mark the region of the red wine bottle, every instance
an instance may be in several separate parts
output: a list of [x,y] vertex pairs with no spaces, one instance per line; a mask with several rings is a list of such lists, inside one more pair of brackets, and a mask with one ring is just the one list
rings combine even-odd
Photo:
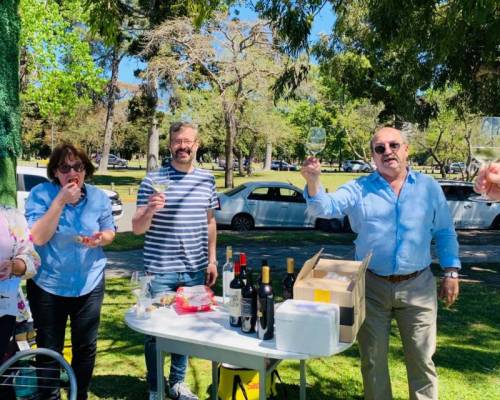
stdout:
[[245,285],[242,289],[241,304],[241,328],[242,332],[247,333],[251,333],[255,332],[255,328],[257,316],[257,291],[253,284],[251,271],[249,269],[247,277],[247,281]]
[[260,339],[265,340],[269,340],[273,338],[274,334],[274,297],[272,287],[270,284],[270,269],[267,265],[262,268],[262,281],[258,289],[257,310],[257,334]]
[[234,277],[229,286],[228,296],[229,302],[229,322],[231,326],[236,327],[241,326],[241,297],[242,289],[244,285],[241,279],[240,274],[240,267],[239,260],[236,260],[234,267]]
[[243,253],[240,253],[239,259],[241,268],[240,277],[244,284],[248,283],[247,282],[248,271],[247,270],[247,259],[246,254],[242,252]]
[[283,280],[283,296],[284,300],[291,299],[293,299],[293,288],[296,278],[294,271],[294,259],[292,258],[287,258],[287,273],[284,279]]

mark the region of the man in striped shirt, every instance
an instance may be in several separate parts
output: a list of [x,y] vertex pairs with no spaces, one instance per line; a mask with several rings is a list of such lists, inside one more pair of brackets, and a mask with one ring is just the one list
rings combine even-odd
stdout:
[[[154,277],[150,288],[152,297],[168,291],[174,291],[181,286],[191,286],[205,284],[211,286],[215,283],[217,276],[216,245],[216,224],[214,213],[217,203],[215,180],[212,174],[207,171],[193,167],[199,143],[197,127],[193,124],[178,122],[170,126],[170,150],[173,158],[170,164],[148,174],[141,183],[138,194],[137,209],[132,222],[134,234],[145,233],[144,254],[145,271]],[[168,393],[170,398],[182,400],[198,400],[184,383],[187,361],[187,356],[172,354]],[[146,336],[145,353],[150,400],[155,400],[157,396],[156,342],[154,337]]]

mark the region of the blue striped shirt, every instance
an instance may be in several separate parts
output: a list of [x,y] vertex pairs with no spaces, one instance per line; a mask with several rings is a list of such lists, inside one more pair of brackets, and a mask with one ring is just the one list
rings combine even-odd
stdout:
[[409,170],[404,184],[398,197],[388,183],[378,172],[353,180],[342,186],[334,193],[328,194],[322,189],[313,197],[308,196],[307,187],[304,193],[308,206],[308,211],[317,216],[339,217],[348,214],[353,231],[358,234],[355,244],[355,258],[361,261],[371,250],[373,254],[369,269],[380,275],[403,275],[413,273],[426,267],[431,264],[430,241],[435,240],[437,254],[442,267],[460,267],[457,238],[450,211],[443,193],[438,182],[429,176]]
[[137,201],[137,206],[147,206],[149,196],[154,192],[153,183],[168,184],[165,207],[154,214],[151,224],[145,235],[144,254],[145,271],[157,274],[175,272],[193,272],[208,268],[208,234],[207,211],[216,208],[218,203],[214,176],[208,171],[196,168],[191,173],[185,173],[168,166],[147,174],[140,186]]

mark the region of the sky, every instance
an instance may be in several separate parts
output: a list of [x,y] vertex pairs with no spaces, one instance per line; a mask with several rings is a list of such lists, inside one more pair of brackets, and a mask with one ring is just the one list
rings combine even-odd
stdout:
[[[310,41],[313,42],[318,39],[321,33],[331,33],[333,25],[335,21],[335,16],[328,1],[321,11],[317,14],[313,23]],[[137,84],[141,83],[141,80],[134,77],[134,70],[144,68],[145,64],[141,62],[136,58],[130,57],[125,57],[120,64],[119,73],[119,80],[126,83]],[[247,7],[241,7],[237,9],[240,11],[239,17],[243,20],[254,20],[257,18],[257,14]]]

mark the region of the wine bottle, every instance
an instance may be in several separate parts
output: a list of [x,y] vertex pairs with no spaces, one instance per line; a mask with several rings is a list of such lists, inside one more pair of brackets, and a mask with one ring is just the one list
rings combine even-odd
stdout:
[[269,340],[273,338],[274,334],[274,297],[272,287],[270,284],[270,269],[267,265],[262,268],[262,281],[258,290],[257,313],[257,334],[260,339],[265,340]]
[[230,314],[229,322],[231,326],[236,327],[241,326],[241,295],[242,289],[244,285],[240,277],[240,267],[239,260],[236,260],[234,267],[234,279],[230,282],[229,295],[229,316]]
[[250,270],[248,270],[247,282],[242,289],[241,308],[241,328],[242,332],[247,333],[251,333],[255,332],[255,328],[257,316],[257,291],[254,286],[252,280],[252,274]]
[[248,274],[247,269],[247,259],[246,254],[242,252],[240,255],[239,259],[241,268],[240,277],[244,284],[248,283],[247,282],[247,278]]
[[284,300],[291,299],[293,299],[293,288],[296,278],[294,271],[294,259],[292,258],[287,258],[287,273],[284,279],[283,280],[283,296]]
[[223,302],[226,306],[229,301],[228,297],[229,287],[230,283],[234,277],[233,265],[232,260],[232,246],[226,246],[226,261],[223,267]]

